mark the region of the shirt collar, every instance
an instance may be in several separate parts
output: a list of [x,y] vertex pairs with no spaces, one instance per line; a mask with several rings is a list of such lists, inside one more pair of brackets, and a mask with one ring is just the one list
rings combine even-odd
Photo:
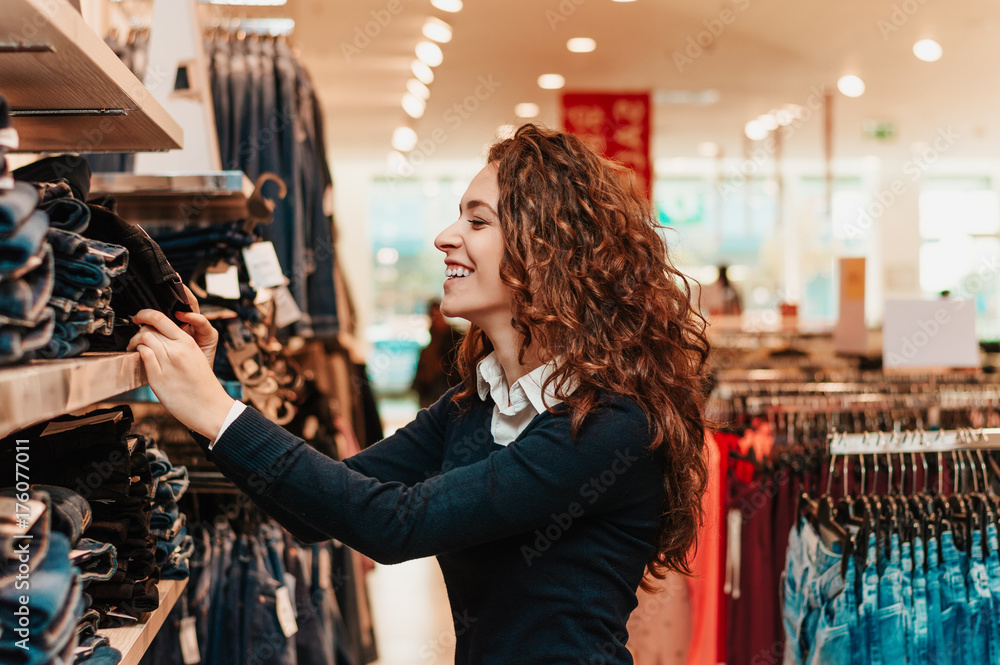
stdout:
[[[554,385],[550,385],[543,393],[542,387],[548,377],[556,371],[559,365],[554,361],[543,364],[517,380],[512,388],[508,386],[505,374],[495,350],[477,364],[477,388],[480,398],[485,401],[487,395],[492,395],[495,403],[503,410],[508,408],[508,404],[519,411],[518,403],[525,398],[539,414],[563,401],[556,396]],[[569,393],[576,385],[570,384]]]

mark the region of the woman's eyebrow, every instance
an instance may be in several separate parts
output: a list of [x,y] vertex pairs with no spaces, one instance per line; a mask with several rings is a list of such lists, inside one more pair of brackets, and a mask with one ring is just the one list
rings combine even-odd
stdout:
[[[477,207],[484,207],[488,209],[495,217],[499,217],[496,212],[488,203],[480,200],[471,200],[466,203],[465,208],[467,211]],[[461,215],[462,209],[461,202],[459,205],[460,213]]]

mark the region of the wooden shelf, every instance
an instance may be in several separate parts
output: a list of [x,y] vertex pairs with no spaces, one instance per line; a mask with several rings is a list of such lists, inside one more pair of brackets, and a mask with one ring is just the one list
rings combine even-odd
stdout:
[[102,400],[145,385],[148,380],[137,352],[124,353],[88,353],[76,358],[61,360],[37,360],[26,364],[0,370],[0,403],[4,407],[0,416],[0,436],[5,436],[30,425],[83,408]]
[[185,588],[188,579],[181,580],[162,580],[158,581],[159,599],[159,607],[154,611],[143,615],[139,623],[131,626],[98,630],[98,634],[108,636],[111,647],[119,650],[123,655],[119,665],[137,665],[150,645]]
[[[66,0],[7,0],[3,5],[4,34],[0,38],[0,93],[6,97],[12,110],[14,128],[19,132],[21,152],[46,152],[159,151],[181,148],[184,133],[179,125]],[[158,85],[174,85],[171,76]]]
[[184,225],[223,223],[249,219],[248,201],[255,191],[254,185],[245,174],[239,171],[218,171],[220,172],[151,175],[106,173],[94,174],[91,180],[90,197],[109,195],[116,198],[118,213],[122,218],[145,225],[151,224]]

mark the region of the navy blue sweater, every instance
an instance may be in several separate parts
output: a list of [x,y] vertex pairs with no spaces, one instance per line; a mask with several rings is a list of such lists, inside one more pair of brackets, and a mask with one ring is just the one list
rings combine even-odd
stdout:
[[464,415],[450,399],[453,390],[403,429],[343,463],[326,457],[249,408],[229,426],[210,452],[205,438],[197,437],[211,460],[260,506],[293,534],[307,543],[335,538],[379,562],[392,563],[436,554],[444,574],[456,629],[456,663],[465,665],[633,663],[626,648],[626,621],[637,603],[635,593],[652,550],[663,499],[663,464],[646,449],[650,439],[647,419],[635,403],[613,398],[587,418],[576,442],[571,441],[569,417],[543,412],[506,448],[495,443],[490,432],[493,402],[476,398]]

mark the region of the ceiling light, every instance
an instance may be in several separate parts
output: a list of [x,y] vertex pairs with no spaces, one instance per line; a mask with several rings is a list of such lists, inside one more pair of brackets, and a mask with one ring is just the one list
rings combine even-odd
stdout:
[[790,109],[782,108],[774,111],[772,114],[775,120],[779,126],[787,126],[795,119],[795,114]]
[[394,149],[401,152],[407,152],[411,150],[416,146],[417,140],[417,134],[412,128],[405,126],[401,126],[396,128],[393,132],[391,144]]
[[632,2],[636,0],[634,0],[612,0],[615,2]]
[[458,12],[463,8],[463,4],[462,0],[431,0],[431,4],[436,8],[440,10],[452,13]]
[[504,140],[508,139],[513,138],[516,131],[516,127],[511,124],[505,124],[497,127],[496,133],[498,140]]
[[539,115],[540,110],[538,104],[532,103],[520,103],[515,106],[514,111],[516,116],[520,118],[533,118]]
[[763,125],[766,130],[772,131],[776,130],[779,124],[775,116],[771,114],[765,114],[758,117],[757,120],[759,122]]
[[432,69],[426,64],[418,59],[414,59],[411,63],[411,70],[416,78],[421,82],[427,85],[431,84],[434,79],[434,74]]
[[586,53],[594,51],[596,47],[596,43],[594,39],[590,38],[581,37],[579,38],[572,38],[568,40],[567,47],[570,52],[579,53]]
[[422,117],[426,109],[426,102],[422,99],[410,93],[406,93],[403,97],[402,102],[402,107],[407,114],[416,119]]
[[698,154],[704,157],[714,157],[718,156],[720,148],[718,144],[714,142],[703,142],[698,144],[697,148]]
[[425,37],[439,43],[446,43],[451,41],[452,37],[452,29],[449,24],[435,17],[429,17],[423,25],[422,32]]
[[862,79],[854,75],[845,75],[840,78],[837,85],[840,92],[846,96],[851,97],[860,97],[865,91],[865,85]]
[[431,67],[435,67],[439,65],[443,62],[443,53],[438,45],[429,41],[420,41],[416,47],[416,55],[419,60]]
[[933,40],[929,39],[925,39],[916,42],[913,46],[913,52],[916,57],[922,61],[931,62],[939,60],[942,56],[943,50],[940,44]]
[[561,89],[565,84],[565,79],[562,75],[556,74],[544,74],[539,76],[537,82],[539,86],[544,89]]
[[762,140],[768,136],[768,129],[758,120],[752,120],[745,124],[745,134],[749,139],[757,141],[758,140]]
[[415,78],[411,78],[406,82],[406,87],[409,92],[426,101],[430,95],[430,91],[428,87]]

